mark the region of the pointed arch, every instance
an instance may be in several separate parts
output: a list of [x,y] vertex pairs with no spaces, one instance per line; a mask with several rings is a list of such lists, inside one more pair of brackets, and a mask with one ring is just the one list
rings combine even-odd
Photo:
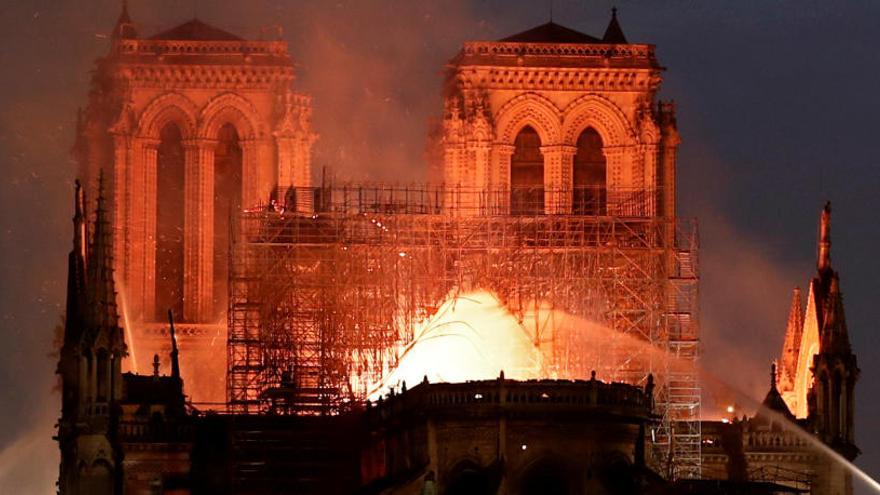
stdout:
[[532,127],[538,134],[543,145],[559,144],[561,130],[559,109],[548,99],[535,93],[526,93],[510,100],[500,108],[495,119],[496,123],[496,135],[500,144],[513,145],[518,133],[527,126]]
[[222,318],[227,306],[227,274],[228,265],[225,260],[229,249],[229,219],[237,214],[248,197],[251,202],[256,195],[252,189],[274,173],[255,157],[254,143],[265,134],[260,126],[263,121],[251,101],[235,93],[227,92],[212,98],[200,112],[198,136],[206,145],[207,167],[203,173],[210,183],[210,193],[202,204],[213,225],[209,249],[206,244],[201,255],[212,258],[211,278],[213,285],[207,289],[208,313],[211,319]]
[[588,94],[577,99],[567,106],[563,113],[562,134],[563,143],[574,145],[581,134],[584,130],[591,127],[599,133],[605,146],[612,147],[634,144],[638,139],[628,119],[621,109],[608,99],[596,94]]
[[516,475],[512,476],[513,486],[517,486],[517,492],[525,495],[536,494],[553,494],[580,493],[583,489],[576,470],[570,461],[558,455],[548,453],[532,459],[520,469]]
[[159,139],[161,131],[167,124],[172,123],[177,125],[184,140],[196,136],[198,108],[190,99],[183,95],[171,92],[156,97],[142,111],[138,120],[138,136],[153,139]]
[[233,125],[241,140],[253,140],[263,133],[258,124],[261,120],[258,111],[250,101],[239,95],[227,92],[220,95],[210,100],[200,113],[199,120],[200,124],[198,134],[199,138],[216,139],[222,127],[228,124]]
[[510,164],[510,212],[515,215],[526,215],[543,214],[545,210],[545,158],[541,151],[542,142],[538,132],[530,125],[525,125],[518,132],[514,141],[514,148]]
[[446,492],[453,495],[458,494],[489,493],[489,488],[486,483],[486,479],[482,476],[483,468],[478,459],[473,456],[466,456],[456,460],[446,472],[444,483],[447,487]]
[[600,134],[591,126],[587,126],[576,139],[576,150],[573,161],[572,178],[572,213],[580,215],[604,215],[606,211],[607,161],[603,151],[604,144]]

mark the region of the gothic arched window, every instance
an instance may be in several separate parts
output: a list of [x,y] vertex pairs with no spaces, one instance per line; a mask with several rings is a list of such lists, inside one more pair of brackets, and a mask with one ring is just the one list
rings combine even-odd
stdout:
[[573,213],[580,215],[601,215],[606,213],[606,160],[604,155],[602,138],[594,128],[587,128],[580,135],[577,141],[577,148],[573,166]]
[[155,280],[155,319],[162,321],[170,308],[178,315],[183,315],[184,266],[184,172],[185,158],[180,128],[176,124],[170,123],[161,128],[157,157],[156,241]]
[[526,126],[516,136],[514,144],[514,152],[511,158],[510,181],[511,190],[510,213],[516,215],[544,214],[544,159],[540,150],[541,142],[539,135],[532,127]]
[[242,159],[243,155],[238,133],[233,125],[227,124],[219,128],[214,156],[214,229],[213,296],[214,316],[221,316],[226,310],[228,295],[228,255],[230,247],[230,221],[237,219],[242,207]]

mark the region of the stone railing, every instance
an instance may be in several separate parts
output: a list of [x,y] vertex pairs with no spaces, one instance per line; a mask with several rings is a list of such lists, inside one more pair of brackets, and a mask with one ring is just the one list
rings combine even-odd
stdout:
[[120,421],[118,430],[120,438],[123,442],[139,442],[170,443],[191,441],[193,434],[193,425],[185,418],[181,421],[161,421],[143,420],[145,421],[132,420]]
[[617,415],[623,418],[640,418],[646,420],[650,418],[653,410],[653,392],[650,386],[646,390],[623,383],[606,383],[596,380],[541,380],[519,381],[500,379],[459,383],[422,383],[410,390],[390,395],[368,405],[368,418],[375,420],[387,420],[394,416],[411,414],[442,414],[448,412],[459,414],[466,410],[473,414],[485,413],[495,414],[501,411],[518,414],[545,414],[562,413],[589,414],[593,413]]
[[748,448],[801,448],[807,446],[807,442],[796,433],[787,431],[752,431],[744,433],[745,443]]
[[[413,214],[449,214],[489,216],[496,215],[532,216],[554,215],[575,216],[612,216],[645,218],[657,216],[657,192],[651,189],[596,186],[557,188],[534,186],[489,189],[427,184],[384,184],[356,183],[336,185],[319,188],[290,188],[275,192],[278,199],[273,206],[279,211],[286,210],[285,204],[297,204],[301,196],[311,199],[316,213]],[[262,205],[251,209],[257,212],[269,205]]]
[[656,57],[653,45],[641,44],[587,44],[565,43],[533,43],[473,41],[464,43],[462,53],[465,57],[476,56],[527,56],[550,57],[618,57],[652,60]]
[[122,40],[120,44],[120,53],[125,54],[159,55],[165,54],[204,55],[265,55],[287,57],[288,53],[287,43],[282,41],[245,41],[241,40],[225,41],[147,40]]

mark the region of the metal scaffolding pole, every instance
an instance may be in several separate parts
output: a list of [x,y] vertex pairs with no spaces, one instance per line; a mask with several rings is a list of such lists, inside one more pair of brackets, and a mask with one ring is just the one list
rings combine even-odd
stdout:
[[[412,341],[416,324],[431,316],[451,293],[487,289],[519,318],[538,307],[565,314],[609,328],[608,351],[599,356],[588,354],[590,336],[578,331],[560,331],[552,321],[535,318],[534,339],[551,350],[545,371],[548,377],[588,378],[593,370],[605,378],[643,386],[651,374],[658,384],[657,411],[662,419],[653,434],[656,466],[676,477],[700,476],[700,388],[695,366],[699,346],[697,240],[695,225],[657,216],[651,191],[615,191],[607,194],[607,203],[586,209],[594,214],[541,214],[541,206],[517,206],[538,213],[510,215],[510,191],[466,191],[427,186],[350,185],[302,192],[315,195],[316,212],[309,214],[262,209],[242,214],[231,255],[227,387],[229,409],[240,413],[335,414],[366,399],[367,387],[395,366],[399,349]],[[557,191],[535,197],[564,197],[572,191]]]

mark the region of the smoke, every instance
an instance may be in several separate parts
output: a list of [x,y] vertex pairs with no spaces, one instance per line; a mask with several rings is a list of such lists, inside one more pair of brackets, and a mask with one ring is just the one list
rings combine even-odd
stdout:
[[[876,208],[876,154],[871,139],[877,63],[872,45],[876,5],[843,6],[808,2],[795,10],[773,7],[705,3],[695,7],[659,3],[627,7],[621,14],[628,38],[658,43],[663,64],[670,66],[663,93],[677,99],[684,143],[681,156],[682,204],[700,217],[702,228],[702,308],[703,366],[757,398],[766,393],[769,362],[780,350],[791,287],[805,284],[812,270],[808,263],[790,261],[812,257],[812,246],[799,241],[812,238],[813,209],[797,207],[813,200],[804,181],[835,164],[837,198],[849,200],[854,235],[839,247],[852,246],[844,272],[851,328],[871,329],[872,288],[876,283],[875,234],[864,230]],[[0,350],[0,419],[7,427],[0,430],[2,493],[52,493],[58,459],[49,446],[57,405],[50,403],[54,364],[44,357],[50,350],[53,328],[63,307],[65,258],[69,245],[73,168],[67,153],[72,143],[76,107],[84,103],[93,60],[107,52],[107,36],[119,12],[119,0],[63,0],[48,2],[6,2],[0,21],[5,50],[0,52],[0,158],[5,178],[0,184],[0,318],[5,345]],[[327,165],[341,179],[373,178],[403,181],[423,179],[422,155],[429,116],[439,113],[442,66],[466,39],[495,39],[546,21],[546,3],[498,0],[425,2],[393,1],[256,0],[199,2],[199,18],[249,38],[260,34],[255,27],[282,24],[297,67],[297,88],[314,96],[317,168]],[[130,0],[130,10],[143,33],[150,34],[192,18],[194,2],[174,0]],[[604,28],[610,4],[593,5],[557,0],[557,22],[596,34]],[[874,385],[865,379],[859,386],[860,408],[860,435],[874,432]],[[777,232],[767,231],[772,222],[744,223],[774,209],[787,221],[806,222],[807,235],[798,234],[781,221]],[[729,163],[711,168],[693,149],[700,142],[716,144]],[[874,371],[869,331],[854,334],[866,377]],[[779,253],[767,239],[795,239],[797,251]],[[737,219],[717,214],[745,206],[748,210]],[[865,444],[866,461],[877,463],[876,449]],[[759,78],[759,84],[743,84],[743,73]],[[786,18],[809,19],[806,28]],[[828,37],[821,33],[845,32],[848,36]],[[16,452],[31,463],[15,462]],[[828,87],[844,88],[829,96]],[[724,405],[730,398],[711,398]]]
[[54,481],[58,475],[58,445],[52,438],[51,424],[60,405],[55,401],[46,401],[35,426],[26,430],[0,450],[0,493],[43,494],[55,494]]
[[[707,208],[701,220],[700,268],[701,272],[701,366],[714,375],[723,378],[725,382],[755,398],[763,398],[769,389],[770,363],[779,357],[784,337],[792,287],[805,286],[812,274],[788,258],[774,256],[773,249],[767,248],[767,241],[756,238],[736,227],[724,216],[712,214],[713,209]],[[724,390],[706,388],[704,392],[704,416],[718,417],[727,406],[736,403],[736,398]],[[811,246],[804,246],[805,251],[810,252]]]
[[455,35],[473,24],[467,4],[459,0],[441,2],[371,1],[363,2],[339,2],[329,8],[325,2],[308,3],[291,15],[307,17],[309,21],[292,37],[292,49],[300,77],[297,87],[314,97],[314,127],[321,136],[316,144],[315,165],[319,172],[324,166],[339,180],[380,180],[415,181],[424,179],[425,168],[423,157],[428,126],[427,116],[438,114],[442,107],[441,98],[442,69],[445,62],[455,54],[463,38]]

